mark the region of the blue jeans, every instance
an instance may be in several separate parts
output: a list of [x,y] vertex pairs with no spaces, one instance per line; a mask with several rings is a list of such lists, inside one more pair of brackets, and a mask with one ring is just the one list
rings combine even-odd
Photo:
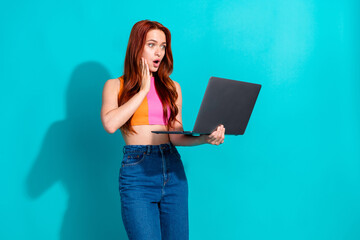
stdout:
[[119,188],[121,200],[121,207],[122,219],[128,236],[130,240],[189,240],[188,211],[188,186],[186,176],[180,155],[173,144],[169,143],[158,145],[126,145],[123,149],[124,153],[119,176]]

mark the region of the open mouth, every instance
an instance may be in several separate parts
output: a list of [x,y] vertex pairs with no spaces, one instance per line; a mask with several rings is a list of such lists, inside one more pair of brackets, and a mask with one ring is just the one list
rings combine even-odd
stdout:
[[158,60],[153,61],[155,64],[157,64],[161,61]]

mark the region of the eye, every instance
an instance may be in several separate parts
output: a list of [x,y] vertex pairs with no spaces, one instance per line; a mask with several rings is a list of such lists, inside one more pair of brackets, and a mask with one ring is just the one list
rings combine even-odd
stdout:
[[148,46],[151,47],[153,46],[153,43],[149,43]]
[[163,45],[161,46],[163,50],[164,49],[166,48],[166,45]]

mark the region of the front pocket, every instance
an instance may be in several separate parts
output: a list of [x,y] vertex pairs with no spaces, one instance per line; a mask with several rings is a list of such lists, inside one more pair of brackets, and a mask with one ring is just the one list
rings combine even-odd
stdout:
[[146,153],[144,152],[139,152],[137,153],[128,153],[124,154],[124,158],[122,166],[125,167],[130,166],[137,165],[144,161]]

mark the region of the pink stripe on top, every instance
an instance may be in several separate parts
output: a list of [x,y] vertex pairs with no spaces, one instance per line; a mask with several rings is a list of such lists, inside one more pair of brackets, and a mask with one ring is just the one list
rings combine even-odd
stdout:
[[[147,95],[148,109],[148,116],[149,124],[152,125],[158,125],[156,124],[162,125],[166,125],[166,124],[163,120],[163,110],[161,101],[156,91],[154,77],[151,77],[151,81],[150,90]],[[167,107],[168,112],[168,119],[170,116],[170,109],[171,108]]]

